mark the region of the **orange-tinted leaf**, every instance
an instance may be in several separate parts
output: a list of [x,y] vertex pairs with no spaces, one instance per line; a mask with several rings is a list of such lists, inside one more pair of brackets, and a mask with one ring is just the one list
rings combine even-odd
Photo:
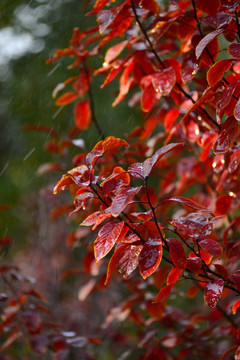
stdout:
[[211,86],[213,85],[223,78],[225,72],[229,70],[229,69],[232,65],[233,61],[233,59],[222,59],[224,60],[220,60],[211,66],[207,73],[207,79],[209,86]]
[[105,58],[105,62],[108,64],[113,60],[123,51],[126,46],[128,42],[127,40],[124,40],[109,48],[106,53]]
[[76,196],[74,201],[75,209],[68,215],[70,216],[75,213],[76,213],[82,209],[85,210],[85,206],[87,201],[95,196],[94,195],[94,194],[90,192],[85,192]]
[[234,304],[232,307],[232,312],[235,316],[237,310],[240,306],[240,299],[238,299]]
[[118,241],[124,226],[124,222],[117,222],[111,221],[104,225],[100,230],[97,237],[94,242],[94,252],[95,258],[97,262],[99,261],[109,253],[117,241]]
[[101,213],[100,211],[97,211],[93,213],[86,218],[80,225],[85,226],[90,226],[94,225],[98,217]]
[[111,208],[108,208],[106,209],[100,214],[96,220],[94,225],[92,229],[93,230],[95,230],[97,226],[107,219],[108,218],[112,216],[111,212]]
[[75,104],[74,109],[74,115],[75,125],[81,130],[86,130],[89,126],[89,125],[91,118],[91,111],[89,103],[89,100],[83,100],[85,101],[81,101]]
[[202,266],[202,262],[200,258],[195,256],[195,257],[188,258],[187,261],[187,269],[188,269],[195,274],[199,274],[201,272]]
[[193,78],[194,78],[199,69],[199,67],[195,56],[193,53],[189,55],[184,57],[181,68],[181,77],[183,82],[185,83],[189,81]]
[[234,116],[229,116],[223,125],[220,131],[219,136],[214,145],[213,150],[215,154],[223,154],[227,152],[232,145],[237,135],[238,131],[238,124]]
[[207,304],[213,309],[216,307],[218,300],[221,295],[223,291],[224,285],[224,281],[221,279],[216,279],[218,280],[213,280],[209,282],[205,288],[204,295],[204,299]]
[[113,216],[116,217],[120,215],[120,214],[125,208],[132,200],[137,193],[138,193],[141,188],[142,187],[137,187],[135,188],[124,188],[118,192],[116,196],[114,198],[111,207],[111,211]]
[[79,166],[74,168],[67,172],[68,176],[69,174],[71,178],[74,182],[74,183],[80,187],[88,186],[90,182],[90,172],[89,168],[85,165],[81,165]]
[[221,1],[219,0],[210,0],[212,1],[204,0],[197,0],[196,3],[196,7],[199,11],[200,10],[209,15],[216,15],[221,5]]
[[116,191],[120,189],[120,187],[127,186],[130,184],[130,177],[128,173],[121,167],[118,166],[114,168],[113,173],[104,180],[101,184],[102,189],[104,194],[109,194]]
[[228,49],[229,54],[235,58],[238,59],[240,59],[240,44],[238,43],[234,43],[230,44],[230,45]]
[[174,284],[175,284],[178,279],[180,274],[181,274],[181,271],[174,267],[173,267],[167,277],[167,285]]
[[151,110],[154,101],[155,93],[156,93],[154,88],[152,84],[149,84],[146,88],[145,86],[142,93],[141,104],[142,110],[145,112],[147,112]]
[[94,14],[98,12],[108,3],[109,3],[109,0],[97,0],[95,3],[93,11],[91,11],[91,12],[86,15],[89,15]]
[[205,251],[214,257],[219,258],[221,257],[222,253],[222,248],[220,244],[216,241],[211,239],[204,239],[199,242],[200,247]]
[[134,78],[129,76],[134,66],[134,61],[132,60],[125,68],[120,79],[120,87],[119,94],[113,103],[112,106],[115,106],[121,102],[125,97],[128,94],[130,87],[134,81]]
[[155,303],[165,301],[168,297],[169,296],[174,285],[175,284],[170,284],[166,286],[161,289],[153,301]]
[[174,69],[171,67],[169,67],[169,68],[161,70],[159,70],[152,75],[152,81],[154,89],[162,95],[164,96],[168,95],[171,91],[176,81],[176,75]]
[[222,33],[223,33],[224,29],[222,28],[220,28],[206,35],[198,44],[195,50],[197,60],[202,54],[207,45],[217,36]]
[[173,262],[177,269],[181,271],[185,270],[185,269],[187,265],[187,257],[183,246],[180,242],[180,241],[174,238],[170,238],[166,240],[169,246],[171,258]]
[[73,184],[74,182],[69,175],[63,175],[61,179],[58,182],[54,188],[53,191],[54,194],[58,194],[57,193],[59,189],[65,190],[63,189],[67,186],[65,185]]
[[57,101],[54,103],[59,106],[63,106],[68,104],[72,102],[78,97],[78,93],[74,92],[68,92],[59,97]]

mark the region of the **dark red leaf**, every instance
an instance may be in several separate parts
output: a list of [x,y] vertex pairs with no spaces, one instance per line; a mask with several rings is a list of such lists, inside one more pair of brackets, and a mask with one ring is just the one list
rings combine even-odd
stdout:
[[91,111],[89,103],[89,100],[85,100],[77,103],[76,104],[74,108],[74,113],[75,125],[81,130],[86,130],[89,126],[91,118]]
[[139,7],[142,8],[149,10],[152,12],[156,15],[158,15],[159,11],[159,6],[156,0],[138,0],[139,4]]
[[238,131],[238,124],[234,116],[229,116],[223,125],[220,131],[219,136],[214,145],[213,150],[215,154],[223,154],[227,152],[232,145],[237,135]]
[[140,187],[132,188],[124,188],[118,192],[116,196],[114,198],[111,207],[112,216],[116,217],[120,215],[120,214],[125,208],[132,200],[137,193],[138,193],[141,188],[141,185]]
[[131,213],[132,216],[137,217],[137,218],[142,220],[144,221],[148,221],[152,219],[153,215],[152,216],[152,211],[150,210],[146,212],[135,212]]
[[196,231],[200,231],[204,225],[208,224],[208,217],[207,219],[204,215],[197,213],[192,213],[184,217],[182,217],[172,220],[172,224],[178,228],[179,228],[188,232],[189,233],[193,234]]
[[68,104],[72,102],[78,97],[78,93],[76,92],[68,92],[59,97],[57,101],[54,103],[59,106],[63,106]]
[[222,253],[222,248],[220,244],[216,241],[211,239],[204,239],[206,240],[201,240],[199,243],[200,247],[205,251],[214,257],[219,258],[221,257]]
[[235,58],[238,59],[240,59],[240,44],[236,43],[232,43],[232,45],[231,43],[228,49],[229,54]]
[[166,240],[169,246],[171,258],[173,262],[177,269],[181,271],[185,270],[185,269],[187,265],[187,257],[183,246],[180,242],[180,241],[174,238],[173,238],[166,239]]
[[222,33],[223,33],[224,29],[222,28],[220,28],[206,35],[198,44],[195,51],[196,53],[196,57],[198,60],[203,51],[210,42],[217,36]]
[[232,276],[234,284],[238,290],[239,292],[240,290],[240,270],[238,270],[238,271],[232,274]]
[[94,252],[95,258],[97,262],[99,261],[109,253],[117,241],[118,241],[124,226],[124,221],[120,222],[112,221],[104,225],[100,230],[97,237],[94,242]]
[[187,261],[187,269],[188,269],[195,274],[199,274],[201,272],[202,266],[202,262],[200,258],[195,256],[195,257],[188,258]]
[[210,2],[206,0],[197,0],[196,3],[196,7],[199,11],[200,10],[209,15],[216,15],[221,5],[221,1],[219,0],[211,0]]
[[211,86],[213,85],[223,78],[225,72],[229,70],[232,65],[233,61],[233,59],[222,59],[224,60],[220,60],[211,66],[207,73],[207,79],[209,86]]
[[161,70],[159,70],[152,75],[152,81],[154,89],[158,92],[163,96],[164,96],[168,95],[171,91],[176,81],[176,75],[174,69],[171,67],[169,67],[169,68]]
[[216,211],[215,209],[215,214],[217,215],[228,214],[230,210],[233,201],[233,197],[229,195],[225,194],[227,195],[222,195],[218,197],[215,205]]
[[221,279],[216,279],[218,280],[213,280],[209,282],[205,288],[204,295],[204,299],[207,304],[213,309],[215,308],[218,302],[218,300],[221,295],[223,291],[224,285],[224,281]]
[[191,53],[193,54],[188,55],[183,58],[183,60],[181,68],[181,77],[183,82],[185,83],[189,81],[193,78],[194,78],[199,69],[199,67],[196,59],[195,54]]

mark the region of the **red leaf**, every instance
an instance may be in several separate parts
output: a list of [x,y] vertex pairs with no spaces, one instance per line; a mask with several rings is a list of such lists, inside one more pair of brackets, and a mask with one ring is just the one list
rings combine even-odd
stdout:
[[145,86],[142,93],[141,104],[142,110],[145,112],[147,112],[151,110],[154,100],[154,98],[156,93],[154,88],[152,84],[151,84],[146,87]]
[[174,267],[173,267],[168,275],[167,280],[167,285],[174,284],[175,284],[178,279],[180,274],[181,274],[181,271],[178,269]]
[[124,5],[124,3],[122,3],[122,4],[113,8],[106,10],[99,11],[97,15],[97,22],[98,20],[99,30],[100,34],[102,34],[113,22],[122,9]]
[[61,179],[58,182],[54,188],[53,191],[54,194],[58,194],[57,193],[59,189],[65,190],[63,189],[67,186],[65,185],[73,184],[74,182],[70,176],[68,175],[63,175]]
[[109,3],[109,0],[97,0],[95,3],[93,11],[91,11],[91,12],[86,15],[89,15],[94,14],[98,12],[108,3]]
[[93,213],[86,218],[80,225],[85,226],[90,226],[94,225],[98,217],[101,213],[100,211],[97,211]]
[[153,301],[154,303],[161,302],[165,301],[168,297],[169,296],[174,285],[175,284],[170,284],[166,286],[161,289]]
[[184,145],[183,143],[174,143],[161,147],[163,148],[158,149],[152,157],[147,159],[142,163],[136,163],[131,166],[128,171],[132,176],[143,179],[146,179],[149,175],[153,167],[157,162],[160,158],[170,151],[178,148]]
[[183,60],[181,70],[181,77],[183,82],[185,83],[189,81],[193,78],[194,78],[199,69],[199,67],[195,56],[192,52],[190,55],[184,57]]
[[233,59],[222,59],[224,60],[220,60],[212,65],[210,69],[208,70],[207,75],[207,79],[209,86],[211,86],[213,85],[223,78],[225,72],[229,70],[229,69],[232,65],[233,61]]
[[216,207],[215,214],[217,215],[228,214],[230,210],[233,201],[233,197],[229,195],[225,194],[227,195],[222,195],[218,197],[215,206]]
[[139,7],[149,10],[155,14],[156,15],[158,15],[159,11],[159,6],[156,0],[139,0]]
[[102,187],[104,195],[105,194],[111,194],[113,191],[113,193],[118,190],[122,187],[124,186],[128,186],[130,183],[130,177],[128,173],[121,167],[118,166],[114,168],[113,173],[109,176],[102,182],[100,186]]
[[138,225],[136,229],[137,232],[145,241],[143,248],[139,257],[139,267],[141,276],[145,279],[151,275],[158,267],[161,261],[162,257],[162,241],[155,223],[153,221],[149,221]]
[[85,210],[85,205],[87,201],[88,200],[94,197],[94,194],[90,192],[85,192],[76,196],[74,201],[75,209],[67,216],[70,216],[75,213],[81,210],[81,209]]
[[232,276],[234,284],[238,290],[239,292],[240,290],[240,270],[238,270],[238,271],[232,274]]
[[240,59],[240,44],[236,43],[232,43],[232,45],[231,43],[228,49],[229,54],[235,58]]
[[146,212],[135,212],[131,213],[132,216],[137,217],[137,218],[142,220],[144,221],[148,221],[152,219],[153,215],[151,210],[150,210]]
[[70,176],[74,183],[80,187],[88,186],[90,182],[90,172],[89,168],[85,165],[81,165],[79,166],[74,168],[67,172],[68,175]]
[[105,62],[108,64],[113,60],[123,51],[126,46],[128,42],[127,40],[124,40],[109,48],[106,53],[105,58]]
[[99,261],[109,253],[117,241],[118,241],[124,226],[124,221],[120,222],[116,222],[112,221],[104,225],[100,230],[97,237],[94,242],[94,252],[95,258],[97,262]]
[[204,299],[207,304],[213,309],[216,307],[218,300],[221,295],[223,291],[224,285],[224,281],[221,279],[217,279],[219,280],[213,280],[209,282],[205,288],[204,295]]
[[166,240],[169,246],[171,258],[173,262],[177,269],[181,271],[185,270],[185,269],[187,265],[187,258],[183,245],[178,240],[174,238],[171,238]]
[[128,145],[126,141],[119,138],[117,138],[113,136],[109,136],[104,140],[100,141],[96,144],[92,150],[86,157],[86,161],[90,168],[94,167],[95,164],[98,159],[99,158],[107,152],[122,147],[128,147]]
[[217,120],[220,121],[222,121],[221,120],[224,110],[230,102],[232,98],[232,96],[236,88],[239,84],[240,81],[238,80],[230,84],[226,86],[226,87],[223,91],[218,101],[217,106],[216,112]]
[[206,89],[203,93],[199,100],[194,104],[190,107],[190,109],[186,112],[181,121],[182,122],[192,111],[196,109],[203,103],[208,102],[206,101],[212,98],[212,97],[216,95],[216,90],[219,85],[220,85],[220,81],[219,81],[212,86]]
[[202,11],[207,14],[212,15],[216,15],[221,5],[221,1],[219,0],[210,0],[212,1],[204,0],[197,0],[196,3],[196,7],[197,9]]
[[222,33],[223,33],[224,29],[222,28],[220,28],[206,35],[198,44],[195,50],[197,60],[201,55],[206,46],[217,36]]
[[59,97],[57,101],[54,103],[59,106],[63,106],[68,104],[72,102],[78,97],[78,93],[74,92],[68,92]]
[[238,124],[234,116],[229,116],[223,125],[220,131],[219,136],[214,145],[213,150],[215,154],[223,154],[227,152],[232,145],[237,135],[238,131]]
[[166,132],[170,131],[176,120],[180,112],[178,108],[174,108],[176,109],[171,109],[167,114],[164,120],[164,125]]
[[188,258],[187,261],[187,269],[188,269],[195,274],[199,274],[201,272],[202,266],[202,262],[200,258],[195,256],[195,257]]
[[75,125],[81,130],[86,130],[89,126],[89,125],[91,118],[91,111],[89,103],[89,100],[85,100],[77,103],[74,107],[74,113]]
[[120,253],[127,245],[127,244],[122,244],[116,248],[114,253],[109,262],[108,265],[107,273],[104,285],[108,285],[110,281],[110,278],[113,272],[116,267],[118,261],[118,257]]
[[93,225],[92,230],[95,230],[97,226],[107,219],[108,218],[112,216],[111,212],[111,208],[108,208],[104,210],[98,217],[95,222],[94,227]]
[[111,207],[112,216],[116,217],[120,215],[120,214],[125,208],[132,200],[137,193],[138,193],[141,188],[142,187],[138,187],[134,188],[124,188],[118,192],[116,196],[114,198]]
[[237,120],[240,121],[240,99],[239,99],[234,109],[234,115]]
[[218,242],[214,240],[210,239],[207,239],[200,241],[199,244],[202,249],[214,257],[219,258],[221,257],[222,253],[222,248]]
[[234,151],[230,158],[229,164],[228,167],[228,172],[231,173],[235,171],[238,167],[240,162],[240,149],[236,149],[238,150]]
[[211,210],[208,209],[202,205],[201,205],[190,199],[185,197],[179,196],[174,196],[176,197],[172,197],[164,199],[162,202],[169,201],[175,201],[180,203],[187,208],[191,209],[192,210],[196,210],[208,213],[211,213]]
[[176,81],[176,75],[174,69],[171,67],[169,67],[169,68],[161,70],[159,70],[152,75],[152,81],[154,89],[162,95],[164,96],[168,95],[171,91]]
[[232,311],[233,315],[235,315],[237,310],[240,306],[240,299],[238,299],[234,304],[232,307]]
[[121,102],[125,97],[128,94],[130,87],[134,81],[134,78],[129,76],[134,66],[134,63],[133,58],[128,65],[125,68],[120,79],[120,87],[119,94],[113,103],[112,106],[115,106]]
[[139,256],[143,248],[143,245],[128,245],[119,253],[117,266],[119,271],[122,275],[124,279],[127,279],[130,275],[136,268],[138,266],[139,260]]

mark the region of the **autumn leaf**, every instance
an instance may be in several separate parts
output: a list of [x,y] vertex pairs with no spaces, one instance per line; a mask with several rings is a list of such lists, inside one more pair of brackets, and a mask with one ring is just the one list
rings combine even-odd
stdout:
[[72,102],[78,97],[78,93],[74,92],[68,92],[59,97],[55,103],[55,104],[59,106],[63,106],[68,104]]
[[210,280],[205,288],[204,295],[204,299],[207,304],[213,309],[215,308],[221,295],[223,291],[224,286],[224,282],[222,279],[219,279],[215,280]]
[[81,130],[86,130],[89,126],[91,118],[91,111],[90,107],[89,100],[85,100],[83,101],[79,101],[74,107],[74,113],[75,125]]

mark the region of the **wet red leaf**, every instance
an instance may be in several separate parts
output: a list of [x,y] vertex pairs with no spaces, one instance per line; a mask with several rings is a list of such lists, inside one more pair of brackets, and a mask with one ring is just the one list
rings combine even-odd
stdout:
[[240,101],[239,99],[234,109],[234,115],[237,120],[240,121]]
[[208,213],[211,213],[211,210],[208,209],[202,205],[197,203],[194,201],[188,198],[180,196],[175,196],[173,197],[167,198],[162,201],[162,202],[169,201],[174,201],[180,203],[187,208],[191,209],[192,210],[196,210]]
[[77,103],[76,104],[74,107],[74,116],[75,124],[79,130],[86,130],[89,126],[91,118],[91,111],[90,107],[89,100],[85,100]]
[[232,276],[234,284],[238,290],[239,292],[240,290],[240,270],[238,270],[238,271],[232,274]]
[[196,53],[196,58],[199,59],[199,58],[202,54],[207,45],[216,37],[220,34],[223,33],[224,29],[222,28],[220,28],[206,35],[198,44],[195,51]]
[[112,216],[116,217],[120,215],[120,214],[125,208],[132,200],[136,194],[140,191],[141,187],[137,187],[135,188],[124,188],[118,192],[116,196],[114,198],[111,207]]
[[158,15],[159,11],[159,6],[156,0],[138,0],[139,6],[141,8],[143,8],[149,10],[155,14],[156,15]]
[[210,2],[206,0],[197,0],[196,3],[196,7],[199,11],[200,10],[209,15],[216,15],[216,14],[219,9],[221,5],[221,1],[219,0],[211,0]]
[[181,274],[181,270],[177,269],[178,268],[173,267],[167,277],[167,285],[174,284],[175,284],[178,279],[180,274]]
[[240,162],[240,149],[237,149],[237,150],[233,152],[230,158],[229,164],[228,167],[228,172],[231,173],[235,171],[238,167]]
[[128,245],[122,249],[118,256],[117,266],[119,271],[122,275],[124,279],[127,279],[130,275],[136,268],[138,266],[139,260],[139,255],[140,255],[143,248],[143,245],[138,244],[140,245]]
[[198,63],[196,59],[195,54],[191,53],[191,54],[184,57],[183,62],[181,68],[181,77],[183,82],[185,83],[189,81],[194,78],[199,69]]
[[239,59],[240,59],[240,44],[236,43],[232,43],[232,45],[231,43],[228,49],[229,54],[233,57]]
[[204,239],[206,240],[202,240],[199,242],[199,246],[205,251],[214,257],[219,258],[221,257],[222,253],[222,248],[220,244],[216,241],[211,239]]
[[185,269],[187,265],[187,257],[183,246],[181,242],[178,240],[174,238],[173,238],[166,239],[166,240],[169,246],[171,258],[173,262],[177,269],[181,271],[185,270]]
[[207,73],[207,79],[209,86],[211,86],[213,85],[223,78],[225,72],[229,70],[232,65],[233,61],[232,59],[222,59],[224,60],[220,60],[211,66]]
[[237,80],[226,86],[226,87],[223,91],[219,99],[217,104],[216,115],[219,122],[221,121],[224,110],[230,102],[232,98],[232,96],[236,88],[239,84],[240,81],[238,80]]
[[163,96],[164,96],[168,95],[171,91],[176,81],[176,75],[174,70],[171,66],[170,68],[159,70],[152,75],[152,81],[154,89],[158,92]]
[[238,131],[238,124],[234,116],[229,116],[223,125],[220,131],[219,136],[214,145],[213,150],[215,154],[223,154],[227,152],[232,145],[237,135]]
[[224,282],[222,279],[219,279],[215,280],[211,280],[207,285],[205,288],[204,295],[204,299],[207,304],[213,309],[215,308],[218,302],[218,300],[221,295],[223,291],[224,286]]
[[199,274],[201,272],[202,266],[202,262],[200,258],[195,256],[195,257],[188,258],[187,261],[187,269],[189,269],[192,273],[197,274]]
[[170,284],[168,285],[167,285],[161,289],[153,301],[154,303],[161,302],[165,301],[168,297],[169,296],[174,285],[175,284]]
[[94,242],[94,252],[95,258],[97,262],[99,261],[109,253],[115,244],[116,242],[120,240],[119,238],[121,234],[122,230],[124,226],[124,221],[120,222],[112,221],[104,225],[100,230],[97,237]]

